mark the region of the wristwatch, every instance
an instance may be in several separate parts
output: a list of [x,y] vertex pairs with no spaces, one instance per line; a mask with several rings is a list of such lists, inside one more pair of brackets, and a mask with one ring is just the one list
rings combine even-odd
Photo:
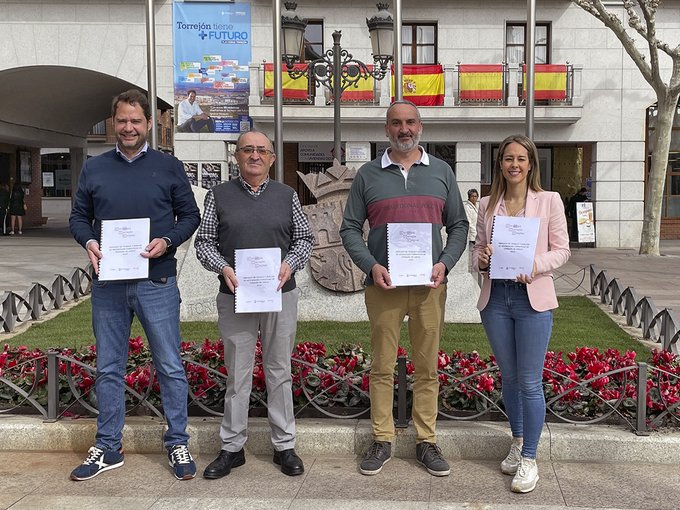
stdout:
[[165,236],[161,238],[166,241],[167,246],[166,250],[167,248],[169,250],[172,246],[172,242],[170,238]]

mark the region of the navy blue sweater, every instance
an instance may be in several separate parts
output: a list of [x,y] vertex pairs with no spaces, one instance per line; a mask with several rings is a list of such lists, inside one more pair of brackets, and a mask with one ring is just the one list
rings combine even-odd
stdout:
[[88,240],[94,239],[100,242],[101,220],[136,218],[150,218],[150,239],[169,237],[173,247],[161,257],[149,260],[149,279],[157,279],[176,275],[176,247],[190,238],[200,223],[200,213],[182,163],[173,156],[151,149],[130,164],[114,150],[89,159],[84,164],[79,180],[79,184],[69,222],[71,232],[78,243],[85,247]]

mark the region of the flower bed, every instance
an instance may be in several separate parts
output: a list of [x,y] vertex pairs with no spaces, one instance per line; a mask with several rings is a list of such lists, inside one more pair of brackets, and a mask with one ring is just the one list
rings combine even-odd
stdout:
[[[596,421],[610,416],[632,422],[637,416],[638,381],[640,367],[635,352],[601,351],[593,348],[580,348],[568,354],[549,352],[546,357],[543,382],[549,412],[566,422]],[[332,410],[334,415],[363,416],[370,403],[368,395],[371,359],[358,344],[343,346],[336,352],[328,353],[323,343],[305,343],[297,344],[291,357],[294,403],[299,408],[312,406],[321,411]],[[450,354],[439,352],[440,413],[445,416],[475,418],[494,410],[502,411],[501,392],[502,377],[492,357],[482,359],[476,352],[466,353],[457,351]],[[0,355],[0,406],[7,409],[26,403],[28,395],[43,406],[47,401],[47,357],[44,352],[21,347],[12,349],[6,344]],[[190,387],[190,405],[215,414],[221,412],[227,372],[223,364],[224,354],[222,342],[207,340],[201,343],[182,343],[181,348]],[[654,427],[680,423],[680,358],[669,352],[655,350],[647,362],[646,393],[646,416],[648,425]],[[66,415],[75,403],[81,408],[96,407],[94,384],[95,346],[90,346],[80,351],[57,349],[59,381],[58,387],[61,415]],[[126,394],[129,407],[138,406],[143,399],[153,406],[160,406],[159,388],[152,366],[151,353],[140,337],[130,340],[125,382],[129,389]],[[266,403],[266,387],[262,365],[262,354],[259,343],[256,348],[251,403],[255,408]],[[407,400],[411,399],[414,367],[407,358],[405,365]],[[401,347],[398,355],[408,357],[408,353]],[[399,390],[395,373],[395,391]]]

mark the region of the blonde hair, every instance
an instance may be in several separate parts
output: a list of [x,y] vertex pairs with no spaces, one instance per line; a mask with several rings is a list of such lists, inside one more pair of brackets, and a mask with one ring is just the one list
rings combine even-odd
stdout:
[[501,165],[505,151],[508,145],[512,143],[517,143],[526,149],[528,153],[530,168],[527,178],[528,189],[539,192],[543,190],[540,183],[540,167],[538,159],[538,151],[533,141],[524,135],[517,134],[509,136],[501,142],[494,165],[489,202],[486,212],[487,215],[492,213],[495,209],[495,207],[502,198],[506,191],[507,187],[506,181],[501,169]]

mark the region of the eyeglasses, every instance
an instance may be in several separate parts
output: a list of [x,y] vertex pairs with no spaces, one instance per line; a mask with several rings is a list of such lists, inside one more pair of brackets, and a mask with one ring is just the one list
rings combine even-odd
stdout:
[[275,153],[274,152],[264,147],[260,146],[256,147],[252,146],[243,146],[245,147],[238,148],[235,152],[242,152],[247,155],[251,155],[256,152],[261,156],[271,155]]

